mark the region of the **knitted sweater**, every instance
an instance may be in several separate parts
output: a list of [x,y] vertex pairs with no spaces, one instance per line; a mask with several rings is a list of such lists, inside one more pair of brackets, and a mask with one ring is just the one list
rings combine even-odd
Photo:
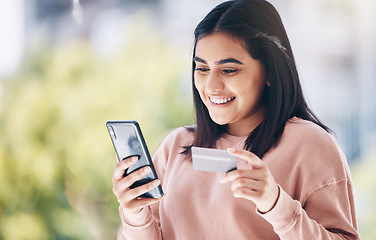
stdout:
[[[190,146],[193,141],[193,134],[185,128],[180,128],[169,134],[153,158],[156,169],[166,196],[160,203],[144,209],[139,214],[125,217],[120,206],[120,215],[122,222],[122,227],[119,233],[118,239],[163,239],[167,240],[174,239],[182,240],[189,239],[286,239],[359,239],[356,222],[353,189],[349,168],[345,157],[334,138],[314,123],[297,118],[294,118],[287,122],[283,133],[278,145],[267,152],[262,159],[267,165],[280,188],[280,196],[274,208],[266,214],[259,213],[254,205],[250,200],[234,198],[230,187],[231,183],[221,184],[220,180],[225,174],[193,170],[192,161],[189,155],[181,154],[184,146]],[[225,149],[229,147],[238,148],[243,148],[246,137],[237,137],[224,134],[218,142],[217,148]],[[247,164],[242,160],[238,160],[238,169],[247,168]]]

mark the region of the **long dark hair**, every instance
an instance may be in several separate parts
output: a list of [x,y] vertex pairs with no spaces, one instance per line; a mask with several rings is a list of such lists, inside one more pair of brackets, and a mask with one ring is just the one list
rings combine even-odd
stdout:
[[[244,46],[253,58],[262,62],[265,68],[267,84],[265,88],[263,98],[266,107],[265,118],[250,134],[247,139],[244,148],[256,154],[261,158],[268,150],[277,144],[283,132],[286,122],[294,116],[314,122],[326,130],[330,131],[328,127],[321,123],[309,108],[304,98],[301,87],[291,46],[281,19],[277,11],[269,2],[262,0],[237,0],[221,3],[216,7],[199,23],[194,32],[195,36],[193,59],[195,55],[197,42],[204,37],[216,32],[223,32],[235,37],[244,42]],[[202,101],[194,83],[195,62],[193,60],[192,75],[192,83],[194,103],[196,114],[196,125],[193,129],[195,136],[193,146],[204,147],[213,147],[226,129],[226,125],[219,125],[212,121],[206,107]]]

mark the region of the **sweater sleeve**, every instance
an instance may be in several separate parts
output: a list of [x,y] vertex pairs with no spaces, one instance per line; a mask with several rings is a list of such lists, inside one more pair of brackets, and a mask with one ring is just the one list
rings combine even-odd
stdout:
[[153,216],[152,212],[151,207],[145,208],[139,213],[131,216],[125,216],[125,215],[121,206],[119,209],[119,214],[121,219],[122,225],[121,229],[118,234],[118,240],[121,239],[131,240],[134,239],[144,239],[157,240],[162,239],[162,237],[158,222]]
[[[279,156],[284,156],[284,161],[269,163],[273,169],[273,173],[277,176],[277,181],[280,185],[280,196],[274,208],[266,214],[257,213],[271,224],[281,239],[359,239],[356,221],[354,197],[350,171],[347,164],[346,158],[335,139],[330,135],[313,124],[306,121],[296,120],[296,124],[287,125],[285,137],[281,142],[280,151],[275,153]],[[285,176],[286,172],[280,171],[284,166],[289,166],[289,177]]]
[[349,202],[343,199],[349,199],[347,194],[352,191],[352,186],[345,180],[340,182],[334,182],[318,189],[308,198],[306,203],[303,208],[299,201],[293,199],[281,188],[279,200],[273,209],[269,212],[265,214],[257,213],[271,224],[281,239],[356,239],[360,239],[356,229],[352,226],[356,226],[354,214],[351,210],[354,206],[349,207]]

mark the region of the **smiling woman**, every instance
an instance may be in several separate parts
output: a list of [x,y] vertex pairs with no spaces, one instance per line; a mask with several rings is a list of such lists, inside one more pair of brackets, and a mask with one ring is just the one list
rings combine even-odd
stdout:
[[225,33],[219,32],[205,37],[197,43],[194,60],[196,66],[194,76],[195,82],[195,86],[199,93],[202,100],[209,112],[211,119],[216,123],[220,125],[227,124],[227,132],[236,136],[247,136],[250,129],[256,128],[262,121],[264,117],[264,111],[263,94],[266,83],[264,67],[260,61],[253,59],[249,53],[237,39]]
[[[138,198],[139,195],[156,187],[150,183],[130,190],[131,185],[145,174],[145,169],[141,169],[123,178],[123,171],[135,163],[129,158],[116,165],[113,175],[113,190],[120,204],[119,210],[122,223],[117,239],[163,239],[197,239],[359,239],[356,223],[352,181],[346,158],[327,127],[310,110],[303,96],[292,50],[282,22],[276,10],[269,2],[262,0],[237,0],[224,2],[213,9],[196,27],[192,66],[192,86],[196,117],[196,125],[179,128],[166,137],[153,159],[160,183],[166,195],[158,199]],[[191,151],[192,147],[224,149],[237,158],[237,168],[227,173],[198,171],[193,168]]]

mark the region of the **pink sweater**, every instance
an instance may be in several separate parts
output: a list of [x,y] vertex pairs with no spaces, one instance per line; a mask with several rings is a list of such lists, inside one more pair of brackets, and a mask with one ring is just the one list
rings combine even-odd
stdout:
[[[191,157],[180,153],[184,146],[192,145],[193,135],[184,128],[177,129],[166,138],[153,159],[166,196],[159,204],[143,210],[138,215],[124,216],[121,206],[120,213],[122,224],[118,239],[159,239],[176,240],[195,239],[298,239],[359,239],[355,218],[353,188],[349,169],[345,157],[334,138],[315,124],[298,118],[294,118],[287,123],[281,139],[278,145],[266,153],[262,160],[266,163],[280,188],[280,196],[276,205],[269,213],[262,214],[257,211],[254,204],[248,200],[233,198],[229,183],[221,184],[220,180],[225,173],[213,173],[193,170]],[[225,149],[229,147],[243,148],[245,137],[237,137],[226,134],[219,141],[217,148]],[[238,169],[247,167],[244,162],[238,160]]]

